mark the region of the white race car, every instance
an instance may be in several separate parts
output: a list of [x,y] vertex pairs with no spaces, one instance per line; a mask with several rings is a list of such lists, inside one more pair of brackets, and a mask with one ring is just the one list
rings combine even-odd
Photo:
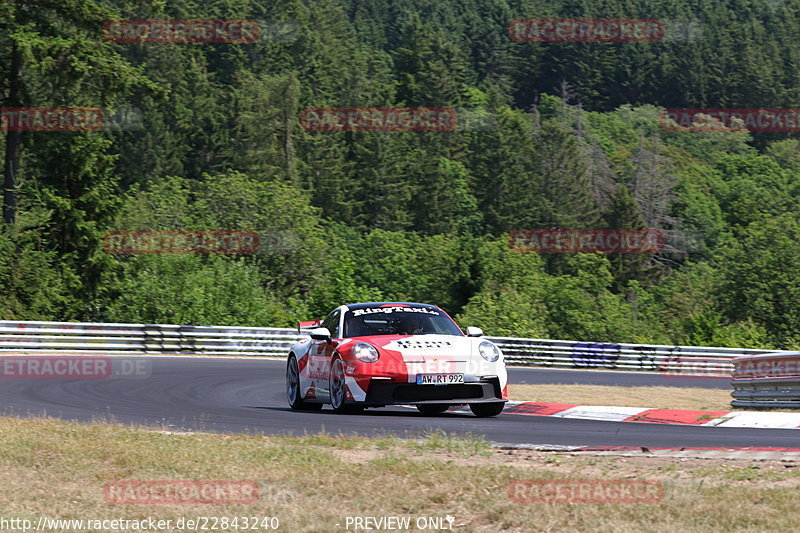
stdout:
[[416,303],[379,302],[343,305],[331,311],[324,321],[301,322],[298,329],[309,328],[310,337],[295,344],[288,355],[286,380],[289,405],[294,409],[319,409],[325,404],[330,404],[336,412],[355,412],[367,407],[381,407],[394,404],[413,404],[424,415],[438,414],[455,405],[468,405],[475,415],[481,417],[495,416],[501,413],[507,400],[507,375],[502,352],[495,344],[483,338],[480,328],[468,327],[465,334],[443,310],[433,305]]

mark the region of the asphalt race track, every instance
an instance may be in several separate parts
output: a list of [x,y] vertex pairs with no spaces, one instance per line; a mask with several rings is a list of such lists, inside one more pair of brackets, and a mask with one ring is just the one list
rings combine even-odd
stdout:
[[[344,435],[417,437],[436,429],[450,433],[483,435],[489,440],[502,443],[604,446],[695,447],[796,447],[800,441],[799,430],[702,427],[593,421],[509,414],[503,414],[496,418],[478,419],[467,413],[450,413],[434,418],[421,416],[416,410],[400,407],[367,410],[362,415],[338,415],[326,408],[319,412],[292,412],[286,404],[284,388],[285,362],[276,360],[169,357],[145,358],[150,376],[95,379],[0,379],[1,414],[19,416],[45,415],[70,420],[86,421],[99,420],[158,427],[163,429],[280,435],[326,432],[335,435]],[[525,369],[511,369],[511,382],[591,383],[595,380],[615,380],[642,385],[641,379],[655,380],[652,385],[667,381],[677,386],[697,386],[693,380],[671,380],[653,375]]]
[[538,368],[509,368],[509,382],[520,384],[579,384],[609,386],[654,386],[708,388],[732,390],[730,378],[670,375],[654,372],[627,372],[600,370],[581,370]]

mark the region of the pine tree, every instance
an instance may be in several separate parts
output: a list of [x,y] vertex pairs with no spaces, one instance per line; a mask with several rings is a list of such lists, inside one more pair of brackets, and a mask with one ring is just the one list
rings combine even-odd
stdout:
[[[110,258],[100,251],[102,231],[109,226],[118,203],[115,193],[116,180],[112,173],[113,156],[109,155],[111,141],[99,132],[72,132],[66,133],[8,131],[6,135],[6,156],[4,162],[4,222],[13,226],[17,217],[17,191],[20,186],[20,209],[43,209],[51,214],[44,225],[50,246],[57,251],[65,268],[77,273],[79,282],[71,287],[76,297],[84,302],[84,307],[77,311],[78,316],[90,317],[103,272],[110,267]],[[112,107],[133,87],[154,87],[136,68],[123,59],[112,44],[103,40],[101,28],[106,21],[115,18],[114,12],[91,0],[78,0],[69,3],[55,4],[35,0],[6,4],[0,33],[5,49],[11,48],[10,57],[3,57],[2,73],[10,89],[3,107]],[[25,175],[18,174],[22,157],[25,161]]]

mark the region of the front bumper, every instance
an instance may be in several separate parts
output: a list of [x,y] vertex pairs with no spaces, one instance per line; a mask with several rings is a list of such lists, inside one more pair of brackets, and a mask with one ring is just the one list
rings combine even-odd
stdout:
[[370,384],[364,405],[371,406],[380,406],[396,404],[464,404],[483,403],[506,402],[502,395],[499,378],[494,377],[478,381],[449,385],[418,385],[411,383],[373,380]]

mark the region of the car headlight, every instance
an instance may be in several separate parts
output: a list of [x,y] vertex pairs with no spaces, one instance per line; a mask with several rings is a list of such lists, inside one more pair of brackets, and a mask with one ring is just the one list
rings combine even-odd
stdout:
[[359,342],[354,346],[352,351],[356,358],[361,361],[368,363],[372,363],[376,362],[379,358],[379,354],[375,347],[369,344],[363,342]]
[[485,340],[480,343],[478,348],[481,356],[486,360],[490,362],[493,362],[498,360],[501,354],[500,349],[494,344]]

